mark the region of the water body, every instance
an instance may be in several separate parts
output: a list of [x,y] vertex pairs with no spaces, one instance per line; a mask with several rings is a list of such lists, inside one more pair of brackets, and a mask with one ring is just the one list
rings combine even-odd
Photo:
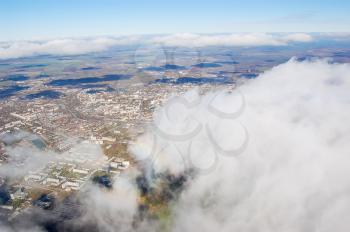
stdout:
[[100,93],[104,92],[104,90],[98,89],[91,89],[85,92],[88,94],[93,94]]
[[218,74],[216,75],[223,76],[227,76],[225,77],[230,76],[234,76],[232,75],[239,73],[235,71],[220,71],[216,73]]
[[4,99],[10,97],[23,90],[25,90],[29,88],[28,86],[24,86],[12,85],[13,86],[9,86],[5,88],[1,88],[0,91],[0,99]]
[[25,98],[29,100],[40,98],[51,99],[57,99],[64,95],[63,93],[53,90],[46,90],[31,94],[27,94]]
[[114,57],[106,56],[100,56],[95,58],[102,59],[110,59]]
[[350,51],[338,51],[340,52],[335,52],[333,53],[333,57],[342,57],[346,58],[350,57]]
[[94,67],[90,66],[92,67],[87,67],[81,68],[81,70],[85,71],[94,70],[98,70],[102,68],[98,67]]
[[82,84],[74,87],[78,87],[83,89],[98,88],[105,88],[109,86],[108,84]]
[[109,176],[108,175],[105,175],[101,176],[97,176],[93,178],[93,182],[103,187],[110,188],[112,188],[112,183]]
[[24,81],[29,79],[29,77],[25,75],[19,74],[15,74],[13,75],[9,75],[4,78],[1,80],[0,81]]
[[7,184],[2,184],[4,185],[0,186],[0,205],[4,205],[8,203],[11,199]]
[[45,210],[52,209],[54,207],[55,199],[53,196],[50,196],[46,194],[42,194],[37,200],[33,201],[33,205],[37,207],[39,207]]
[[37,79],[50,77],[50,75],[43,73],[35,77]]
[[46,147],[46,145],[43,140],[39,139],[35,139],[31,141],[34,146],[39,149],[42,150]]
[[215,63],[222,64],[228,64],[229,65],[238,64],[241,62],[235,61],[219,61]]
[[155,66],[151,66],[149,67],[143,68],[143,70],[148,71],[164,71],[164,68]]
[[57,58],[57,60],[62,61],[68,61],[73,60],[73,58],[67,57],[59,57],[61,58]]
[[91,77],[72,79],[60,79],[51,81],[47,83],[47,85],[56,86],[80,86],[83,84],[97,83],[102,82],[113,81],[126,80],[131,78],[131,76],[130,75],[114,74],[110,74],[100,77]]
[[169,70],[180,70],[187,69],[185,68],[187,67],[178,65],[172,64],[167,64],[163,66],[164,69]]
[[189,83],[198,84],[203,84],[207,83],[216,84],[225,84],[234,83],[229,78],[225,77],[217,77],[211,78],[203,77],[199,78],[191,77],[182,77],[180,78],[164,78],[158,79],[153,82],[158,83],[177,84],[185,84]]
[[26,65],[20,66],[18,68],[24,69],[33,68],[45,67],[48,65],[46,64],[30,64]]
[[207,63],[200,63],[193,65],[193,67],[204,68],[211,68],[222,67],[222,65],[217,63],[209,63],[205,62]]
[[300,62],[314,59],[317,57],[310,55],[304,55],[306,56],[301,56],[297,58],[297,62],[298,61]]
[[109,86],[107,88],[103,89],[91,89],[87,91],[86,92],[86,93],[91,94],[106,92],[112,92],[116,91],[115,89]]
[[165,64],[167,65],[159,66],[151,66],[144,68],[143,69],[143,70],[148,71],[158,71],[175,70],[183,70],[187,68],[184,66],[177,65],[173,64]]
[[240,75],[241,78],[252,79],[256,78],[258,75],[259,74],[253,73],[245,73]]

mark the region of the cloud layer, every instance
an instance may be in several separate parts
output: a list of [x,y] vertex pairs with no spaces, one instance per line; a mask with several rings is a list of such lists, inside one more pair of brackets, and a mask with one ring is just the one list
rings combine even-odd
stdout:
[[313,40],[312,36],[304,33],[300,33],[285,35],[268,34],[262,33],[256,34],[249,34],[244,34],[215,35],[182,34],[178,34],[166,36],[158,37],[154,38],[153,41],[159,43],[169,46],[201,47],[208,46],[283,46],[289,43],[294,42],[309,42]]
[[106,51],[114,46],[121,45],[150,44],[160,44],[166,46],[194,47],[215,46],[262,46],[266,45],[273,46],[282,46],[292,42],[309,42],[313,39],[310,35],[302,33],[284,35],[270,34],[249,34],[212,35],[186,34],[179,34],[147,37],[137,36],[111,37],[84,38],[80,39],[60,39],[44,41],[22,41],[6,42],[0,43],[0,59],[5,59],[25,57],[40,55],[75,55],[96,52]]
[[136,37],[121,37],[117,38],[107,37],[98,37],[100,38],[78,39],[60,39],[44,41],[22,41],[8,42],[0,43],[0,59],[4,59],[26,57],[40,55],[75,55],[88,53],[95,52],[99,52],[104,51],[114,46],[119,45],[125,45],[135,43],[139,39]]

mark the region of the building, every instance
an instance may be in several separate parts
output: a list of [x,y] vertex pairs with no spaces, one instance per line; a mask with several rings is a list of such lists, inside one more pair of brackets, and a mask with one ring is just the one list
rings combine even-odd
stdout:
[[30,180],[35,181],[40,181],[44,178],[40,175],[34,174],[29,174],[31,175],[27,175],[24,179],[26,180],[24,181],[32,181]]
[[88,170],[77,169],[73,169],[73,173],[75,173],[87,175],[88,174]]
[[56,178],[46,178],[43,182],[44,185],[48,185],[57,187],[60,183],[60,180]]
[[62,188],[69,191],[71,189],[75,190],[79,190],[81,186],[80,185],[80,184],[81,183],[68,181],[62,184]]

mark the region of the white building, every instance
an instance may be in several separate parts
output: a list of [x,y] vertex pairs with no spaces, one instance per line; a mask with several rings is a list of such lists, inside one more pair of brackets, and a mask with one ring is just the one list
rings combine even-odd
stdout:
[[68,181],[62,184],[62,186],[63,189],[68,189],[79,190],[80,186],[80,184],[81,183]]
[[86,176],[88,174],[88,170],[77,169],[73,169],[73,173],[85,174]]
[[45,185],[56,186],[56,187],[60,184],[60,180],[55,178],[45,178],[47,179],[43,181],[44,186]]
[[115,162],[111,162],[110,165],[111,168],[118,168],[119,167],[119,163]]
[[28,175],[24,178],[26,182],[27,181],[31,180],[36,181],[41,181],[43,178],[41,175],[31,174],[29,175]]

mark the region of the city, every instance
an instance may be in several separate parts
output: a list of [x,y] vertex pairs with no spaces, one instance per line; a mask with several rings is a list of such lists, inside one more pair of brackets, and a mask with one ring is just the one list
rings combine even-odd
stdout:
[[273,231],[290,232],[344,232],[349,230],[350,140],[350,31],[349,3],[343,0],[297,1],[200,1],[128,1],[40,0],[36,1],[4,0],[0,5],[0,231],[9,232],[143,232],[216,231],[269,232]]

